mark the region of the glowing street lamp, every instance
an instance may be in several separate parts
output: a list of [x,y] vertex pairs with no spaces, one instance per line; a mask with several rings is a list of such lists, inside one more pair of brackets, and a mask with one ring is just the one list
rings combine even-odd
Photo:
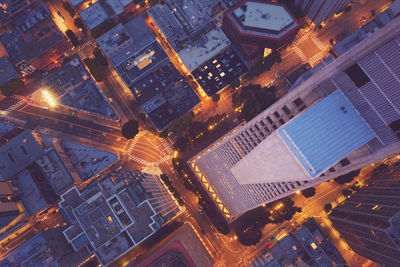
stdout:
[[45,89],[41,91],[42,96],[43,96],[45,102],[51,107],[55,107],[57,106],[57,102],[53,95],[47,90]]

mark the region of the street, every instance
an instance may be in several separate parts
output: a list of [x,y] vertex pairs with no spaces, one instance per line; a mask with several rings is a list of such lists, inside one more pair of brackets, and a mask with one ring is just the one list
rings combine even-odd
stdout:
[[[29,94],[15,95],[11,97],[0,97],[0,119],[28,128],[34,129],[42,134],[69,140],[115,153],[121,157],[120,164],[136,170],[153,164],[159,166],[163,172],[170,177],[175,187],[185,201],[186,211],[178,216],[175,220],[191,224],[199,232],[204,232],[204,243],[215,259],[216,266],[246,266],[265,249],[273,236],[290,232],[310,217],[315,217],[331,237],[333,241],[348,262],[350,266],[359,266],[366,259],[356,258],[332,229],[323,210],[325,204],[337,201],[346,185],[339,186],[334,182],[326,182],[315,186],[317,194],[308,200],[300,195],[293,195],[294,204],[302,208],[302,213],[295,215],[291,222],[287,221],[279,225],[268,224],[263,230],[263,237],[257,246],[248,247],[241,245],[233,232],[225,236],[218,233],[206,216],[200,213],[197,197],[184,187],[184,181],[180,180],[173,170],[171,162],[174,152],[172,147],[173,141],[169,138],[164,139],[146,129],[142,126],[138,135],[130,141],[121,136],[121,124],[131,119],[138,118],[139,111],[134,108],[134,97],[113,68],[109,64],[105,81],[97,84],[106,98],[112,98],[111,104],[121,121],[112,120],[63,106],[46,109],[29,101]],[[281,52],[282,62],[274,65],[271,69],[254,78],[243,81],[242,86],[249,84],[258,84],[262,86],[274,80],[274,84],[277,88],[277,98],[283,96],[288,90],[285,80],[289,72],[305,63],[314,66],[327,56],[332,47],[330,40],[345,31],[349,34],[371,20],[371,10],[375,9],[377,14],[391,2],[386,0],[377,1],[358,1],[349,12],[345,12],[329,20],[322,29],[315,28],[301,29],[294,42]],[[231,104],[231,95],[234,90],[226,90],[220,93],[221,97],[218,102],[214,102],[207,96],[179,58],[177,54],[150,18],[146,17],[147,23],[175,66],[193,88],[201,100],[201,105],[196,111],[195,120],[205,121],[208,117],[226,112],[231,124],[237,124],[240,113],[234,110]],[[17,230],[1,243],[0,258],[39,232],[65,223],[54,206],[48,214],[31,217],[25,225]],[[78,55],[81,59],[91,56],[96,43],[89,34],[85,34],[77,29],[71,17],[62,7],[62,1],[47,1],[55,22],[62,32],[71,29],[81,40],[82,46],[71,51],[70,55]],[[29,93],[39,89],[41,85],[39,80],[29,80]],[[128,256],[137,257],[136,253],[129,253],[117,261],[121,264],[133,259]],[[367,18],[364,22],[360,21],[363,16]],[[58,10],[64,18],[58,15]]]

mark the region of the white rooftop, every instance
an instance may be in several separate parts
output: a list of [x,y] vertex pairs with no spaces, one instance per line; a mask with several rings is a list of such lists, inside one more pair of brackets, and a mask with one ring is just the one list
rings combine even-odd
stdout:
[[88,28],[91,30],[103,22],[109,17],[99,2],[96,2],[96,3],[90,6],[81,12],[79,13],[81,17],[84,21]]
[[222,51],[231,44],[228,38],[220,28],[215,28],[202,36],[198,41],[191,44],[187,47],[179,52],[178,53],[183,62],[190,71],[192,71],[197,68],[197,67]]
[[304,180],[310,180],[311,177],[302,166],[291,151],[290,149],[279,135],[277,131],[275,131],[267,138],[256,147],[245,157],[234,165],[230,170],[240,184],[251,184],[275,182],[284,182]]
[[243,26],[276,31],[281,31],[292,23],[293,23],[293,19],[283,6],[272,4],[258,2],[248,1],[234,10],[233,12],[236,17],[240,20]]

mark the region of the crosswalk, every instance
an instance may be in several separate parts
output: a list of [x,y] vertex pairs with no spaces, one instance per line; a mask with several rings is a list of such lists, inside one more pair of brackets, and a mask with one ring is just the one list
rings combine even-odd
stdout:
[[131,154],[136,144],[140,138],[141,137],[147,134],[148,134],[148,130],[141,130],[132,140],[129,145],[127,150],[128,154]]
[[301,50],[300,50],[296,45],[293,49],[299,57],[303,62],[307,62],[307,58]]
[[129,158],[129,160],[131,160],[146,166],[150,164],[149,162],[143,159],[137,157],[133,155],[130,155]]
[[156,161],[158,165],[160,165],[164,163],[165,162],[166,162],[171,159],[171,155],[167,155],[161,159]]
[[316,54],[315,55],[308,59],[309,64],[312,66],[314,66],[318,64],[324,57],[324,53],[320,52]]
[[310,33],[307,33],[303,35],[299,38],[294,41],[294,45],[296,46],[303,42],[304,41],[308,38],[310,37]]
[[327,47],[321,43],[321,42],[316,36],[312,36],[311,38],[312,40],[318,48],[322,51],[323,51],[327,50]]
[[79,51],[77,52],[79,57],[80,57],[81,60],[83,60],[88,57],[87,56],[84,51],[84,49],[88,47],[93,46],[94,42],[91,40],[89,40],[83,44],[79,46]]
[[16,110],[22,106],[26,104],[26,103],[23,97],[21,96],[16,96],[18,95],[12,97],[18,99],[18,100],[19,101],[14,104],[8,107],[6,110],[2,111],[2,115],[6,115],[11,112],[15,110]]
[[170,143],[163,138],[161,138],[161,142],[164,148],[167,152],[169,154],[173,153],[173,149]]

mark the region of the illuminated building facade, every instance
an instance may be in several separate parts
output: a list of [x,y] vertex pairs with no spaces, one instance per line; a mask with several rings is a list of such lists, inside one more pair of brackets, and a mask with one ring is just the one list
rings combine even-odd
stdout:
[[371,180],[367,186],[356,192],[348,199],[333,210],[329,217],[332,222],[334,227],[340,232],[341,236],[356,253],[375,262],[388,266],[400,266],[400,157],[397,156],[387,161],[373,172]]
[[317,25],[325,21],[336,13],[344,10],[344,9],[352,0],[337,0],[333,1],[319,0],[294,0],[294,4],[301,9],[306,17],[313,21]]
[[300,190],[347,173],[395,154],[400,150],[400,140],[397,134],[400,117],[400,96],[398,92],[400,81],[399,63],[396,59],[400,54],[400,19],[397,18],[383,28],[352,48],[348,52],[320,70],[249,122],[239,126],[191,159],[189,164],[227,218],[231,220],[253,208],[282,198]]

